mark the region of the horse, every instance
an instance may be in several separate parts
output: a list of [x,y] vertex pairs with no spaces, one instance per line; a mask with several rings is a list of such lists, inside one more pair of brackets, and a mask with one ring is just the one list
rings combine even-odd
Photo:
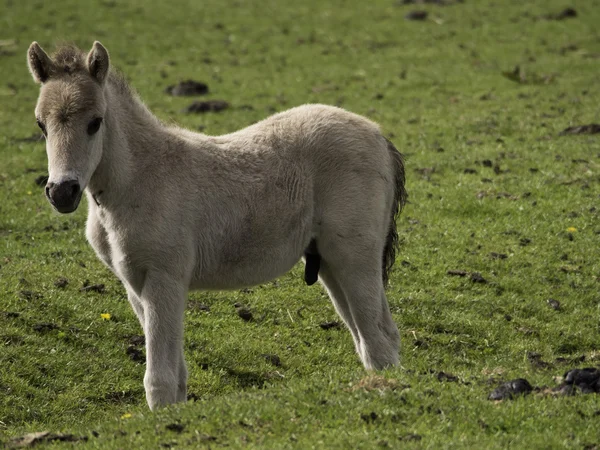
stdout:
[[49,176],[44,194],[57,212],[67,214],[76,210],[85,191],[88,207],[86,237],[101,261],[123,282],[129,300],[146,336],[147,360],[144,382],[147,403],[151,409],[186,400],[188,375],[183,350],[184,310],[189,289],[237,289],[267,282],[289,271],[299,260],[305,261],[305,280],[309,285],[320,279],[336,310],[351,333],[356,350],[366,370],[378,370],[398,364],[400,339],[384,291],[398,248],[397,217],[406,201],[404,158],[373,121],[340,108],[316,104],[303,105],[273,115],[246,128],[220,136],[210,136],[163,123],[154,116],[121,74],[110,65],[109,52],[96,40],[88,54],[73,45],[61,46],[51,57],[34,41],[27,51],[28,66],[34,81],[41,85],[34,116],[46,139]]

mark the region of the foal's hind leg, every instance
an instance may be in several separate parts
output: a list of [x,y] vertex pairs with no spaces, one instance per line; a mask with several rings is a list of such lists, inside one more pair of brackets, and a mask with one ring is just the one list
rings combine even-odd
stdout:
[[323,260],[319,272],[319,278],[326,289],[333,304],[337,312],[344,322],[350,331],[352,335],[357,353],[360,355],[360,336],[355,324],[345,295],[338,281],[336,280],[330,267]]
[[364,252],[357,252],[352,255],[340,256],[334,260],[328,262],[332,275],[345,295],[347,306],[358,336],[355,340],[358,344],[358,352],[366,369],[380,369],[398,364],[399,342],[399,334],[398,329],[392,318],[384,292],[384,288],[381,275],[381,256],[376,254],[369,255]]

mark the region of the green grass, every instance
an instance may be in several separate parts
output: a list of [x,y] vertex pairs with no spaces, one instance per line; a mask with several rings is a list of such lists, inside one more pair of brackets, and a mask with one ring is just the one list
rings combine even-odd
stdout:
[[[594,448],[600,445],[600,396],[554,397],[535,395],[494,404],[486,396],[501,381],[523,376],[536,386],[556,386],[554,378],[572,367],[600,365],[600,135],[558,136],[566,126],[600,122],[600,1],[571,1],[579,16],[561,21],[543,19],[567,6],[561,1],[467,1],[450,5],[397,6],[395,0],[276,2],[205,1],[165,2],[106,0],[46,2],[5,0],[0,7],[0,324],[0,441],[5,443],[24,433],[47,430],[89,437],[77,445],[101,448],[214,447],[247,448]],[[88,49],[98,38],[149,106],[161,119],[214,135],[234,131],[277,111],[308,102],[336,104],[377,121],[406,157],[410,201],[398,223],[402,246],[387,295],[402,338],[402,366],[382,373],[392,386],[377,390],[356,389],[366,375],[354,353],[350,335],[345,329],[320,330],[319,323],[337,319],[320,286],[304,286],[301,266],[274,282],[248,291],[193,293],[190,301],[210,306],[209,313],[190,307],[187,312],[185,350],[190,372],[189,392],[196,400],[151,414],[146,406],[142,383],[145,365],[132,361],[126,353],[128,337],[141,332],[120,283],[96,258],[84,239],[85,205],[69,217],[54,214],[33,180],[47,171],[44,144],[22,140],[37,133],[33,112],[38,90],[27,71],[24,53],[34,39],[47,50],[66,39]],[[188,77],[209,83],[209,98],[228,100],[232,108],[218,114],[186,115],[181,111],[192,100],[165,95],[164,88]],[[235,314],[234,302],[249,305],[258,321],[246,324]],[[482,273],[485,284],[446,274],[449,269]],[[428,21],[406,21],[404,15],[415,8],[429,11]],[[105,294],[79,291],[84,281],[106,284]],[[529,362],[527,352],[537,352],[550,366],[543,369]],[[517,66],[522,70],[523,84],[504,77]],[[458,382],[438,381],[440,371],[458,376]],[[263,354],[278,354],[283,366],[269,364]],[[60,276],[70,280],[65,289],[53,285]],[[558,312],[546,304],[549,297],[561,302]],[[174,422],[184,426],[180,433],[166,428]]]

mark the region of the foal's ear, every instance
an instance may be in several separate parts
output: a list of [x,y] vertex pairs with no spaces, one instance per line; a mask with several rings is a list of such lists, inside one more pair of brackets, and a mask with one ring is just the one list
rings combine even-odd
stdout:
[[42,83],[46,82],[54,68],[54,64],[50,58],[40,46],[37,42],[33,42],[29,47],[27,56],[28,66],[33,78],[36,83]]
[[106,49],[99,41],[95,41],[91,50],[87,58],[87,67],[90,74],[95,79],[101,84],[103,84],[108,74],[109,68],[109,56]]

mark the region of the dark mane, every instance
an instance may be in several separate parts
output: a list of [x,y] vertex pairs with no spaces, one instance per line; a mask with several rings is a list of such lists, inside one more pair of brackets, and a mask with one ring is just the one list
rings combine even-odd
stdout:
[[86,70],[85,57],[85,53],[73,44],[65,44],[58,48],[55,53],[51,57],[55,64],[56,68],[60,73],[71,74],[78,72],[82,72]]
[[[87,54],[72,43],[67,43],[58,47],[51,57],[56,67],[57,74],[65,74],[69,75],[77,73],[87,73],[87,69],[86,60]],[[134,92],[127,81],[124,75],[111,64],[109,72],[108,82],[122,94],[134,95]]]

